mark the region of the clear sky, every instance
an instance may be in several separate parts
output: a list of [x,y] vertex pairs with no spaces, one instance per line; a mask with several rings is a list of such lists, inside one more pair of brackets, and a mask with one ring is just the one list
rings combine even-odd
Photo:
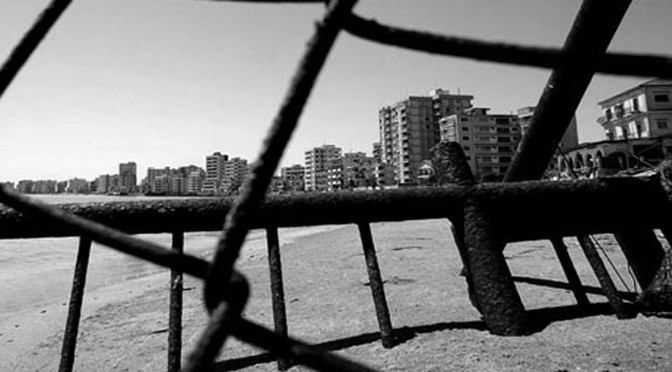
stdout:
[[[0,180],[88,178],[116,173],[120,162],[136,161],[140,179],[149,167],[204,165],[206,155],[217,151],[254,160],[303,49],[323,8],[321,4],[275,5],[178,0],[75,0],[0,101]],[[474,105],[491,107],[493,113],[508,113],[523,106],[536,104],[550,71],[427,55],[363,41],[344,33],[340,36],[308,104],[295,135],[283,159],[283,165],[303,162],[303,152],[316,145],[335,144],[347,151],[371,151],[371,143],[378,140],[377,111],[382,107],[438,87],[475,96]],[[423,0],[362,0],[355,9],[358,14],[383,22],[447,34],[544,46],[561,46],[580,5],[579,0]],[[635,0],[609,50],[672,55],[672,3],[668,0]],[[577,113],[580,142],[602,140],[603,132],[595,121],[600,114],[597,102],[647,79],[596,76]],[[48,0],[1,0],[0,5],[0,58],[4,59]]]

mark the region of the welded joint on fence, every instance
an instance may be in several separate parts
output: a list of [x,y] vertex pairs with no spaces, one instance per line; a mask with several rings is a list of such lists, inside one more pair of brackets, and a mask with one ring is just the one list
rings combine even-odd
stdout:
[[497,234],[487,203],[477,197],[467,200],[464,213],[466,253],[475,296],[484,320],[492,334],[506,336],[517,336],[529,334],[533,330],[503,254],[504,242]]

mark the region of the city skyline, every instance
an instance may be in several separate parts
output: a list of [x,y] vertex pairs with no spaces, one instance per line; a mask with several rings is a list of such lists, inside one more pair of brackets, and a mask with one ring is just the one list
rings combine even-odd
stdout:
[[[0,101],[0,121],[6,134],[0,138],[0,180],[93,178],[125,161],[135,161],[139,169],[174,164],[202,164],[202,155],[218,151],[234,153],[253,162],[314,24],[323,11],[322,5],[273,5],[147,0],[74,2]],[[281,165],[301,164],[306,147],[337,142],[345,151],[370,151],[370,144],[378,140],[377,109],[411,95],[425,95],[431,89],[442,88],[475,96],[474,106],[492,107],[492,112],[505,114],[524,106],[535,106],[550,71],[432,56],[368,43],[344,34],[339,37]],[[581,1],[549,2],[511,1],[501,5],[486,1],[428,2],[420,4],[388,0],[383,8],[380,2],[361,2],[355,12],[382,22],[446,34],[534,45],[561,46]],[[672,35],[672,7],[664,0],[633,3],[609,50],[643,53],[672,54],[666,35]],[[604,139],[603,129],[595,122],[600,115],[598,101],[647,80],[596,76],[577,112],[580,142]],[[0,4],[0,56],[3,60],[48,1],[7,0]]]

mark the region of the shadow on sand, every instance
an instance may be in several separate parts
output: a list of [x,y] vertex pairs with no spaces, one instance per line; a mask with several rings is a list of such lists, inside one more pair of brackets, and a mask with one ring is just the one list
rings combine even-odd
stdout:
[[[585,306],[576,305],[528,310],[528,314],[533,332],[539,332],[553,322],[575,319],[591,316],[613,314],[613,310],[608,303],[598,303]],[[447,330],[465,330],[487,331],[486,323],[480,321],[450,322],[444,322],[418,326],[394,328],[394,334],[397,344],[406,342],[421,334]],[[380,333],[374,332],[325,342],[313,345],[320,350],[327,351],[334,351],[376,342],[380,339]],[[261,354],[221,361],[215,364],[213,371],[226,371],[242,369],[253,365],[270,362],[277,359],[275,355],[268,353]]]

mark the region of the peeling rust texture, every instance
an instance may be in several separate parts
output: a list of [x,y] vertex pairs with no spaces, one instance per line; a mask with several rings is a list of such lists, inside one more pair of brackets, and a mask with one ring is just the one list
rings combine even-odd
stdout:
[[[269,196],[262,206],[251,228],[309,226],[331,224],[447,218],[453,220],[462,212],[463,204],[469,196],[473,196],[488,204],[492,211],[493,225],[505,242],[540,239],[550,236],[568,236],[612,232],[634,227],[660,228],[665,221],[659,217],[669,214],[670,209],[665,194],[656,179],[607,178],[591,180],[565,181],[531,181],[507,184],[481,184],[473,187],[461,186],[430,187],[389,190],[304,194],[292,196]],[[232,199],[194,198],[190,199],[77,204],[62,204],[57,207],[78,215],[129,233],[158,233],[177,230],[188,232],[220,230],[226,215],[232,204]],[[23,215],[9,208],[0,208],[0,239],[76,236],[76,231],[61,224]]]
[[487,206],[476,200],[469,200],[465,209],[465,219],[464,223],[466,246],[466,256],[469,266],[471,281],[479,309],[488,327],[493,334],[507,336],[517,336],[529,333],[530,327],[523,304],[517,291],[510,272],[503,255],[503,243],[495,231]]

